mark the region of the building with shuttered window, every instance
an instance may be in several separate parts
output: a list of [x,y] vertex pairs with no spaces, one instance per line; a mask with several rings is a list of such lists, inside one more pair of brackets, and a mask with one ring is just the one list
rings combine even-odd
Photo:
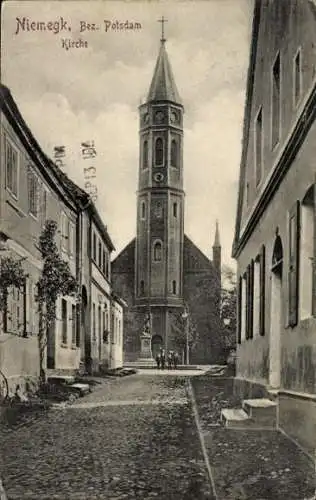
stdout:
[[237,369],[236,386],[240,380],[247,391],[256,384],[275,390],[279,405],[279,426],[311,452],[316,448],[316,209],[316,122],[316,3],[308,0],[291,0],[284,2],[263,0],[255,2],[245,112],[236,225],[233,254],[238,263],[238,302]]

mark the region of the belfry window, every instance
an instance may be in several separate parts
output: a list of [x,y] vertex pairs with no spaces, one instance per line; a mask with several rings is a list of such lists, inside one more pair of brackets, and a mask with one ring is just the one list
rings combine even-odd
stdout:
[[148,168],[148,142],[146,139],[143,144],[143,167],[144,169]]
[[155,262],[160,262],[162,259],[162,245],[161,241],[157,241],[154,243],[153,256]]
[[176,140],[174,138],[171,142],[171,166],[176,167],[178,167],[178,144]]
[[144,219],[146,218],[146,205],[144,201],[142,201],[141,204],[141,218]]
[[157,138],[155,144],[155,165],[163,165],[164,157],[164,148],[163,139],[161,138]]

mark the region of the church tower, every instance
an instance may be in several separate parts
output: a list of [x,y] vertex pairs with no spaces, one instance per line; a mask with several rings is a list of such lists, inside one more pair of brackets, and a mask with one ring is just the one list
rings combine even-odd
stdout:
[[151,313],[151,326],[153,355],[160,346],[169,348],[168,339],[170,312],[176,308],[183,308],[183,265],[184,219],[183,160],[183,108],[175,82],[165,46],[163,28],[159,53],[146,102],[139,107],[140,121],[140,152],[137,200],[137,231],[135,249],[135,290],[134,305],[145,314]]

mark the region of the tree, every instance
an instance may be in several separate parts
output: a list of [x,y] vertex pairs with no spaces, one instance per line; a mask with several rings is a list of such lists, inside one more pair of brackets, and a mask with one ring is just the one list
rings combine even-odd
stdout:
[[195,347],[198,341],[198,333],[195,322],[192,316],[190,309],[186,307],[187,316],[184,318],[183,311],[179,312],[174,312],[171,317],[171,323],[172,339],[174,344],[180,352],[185,352],[187,343],[187,333],[188,335],[188,344],[191,352]]
[[39,331],[38,338],[40,365],[40,377],[42,384],[45,380],[44,357],[45,350],[47,343],[47,329],[55,324],[56,316],[56,302],[59,296],[71,296],[78,297],[78,293],[79,287],[78,283],[71,273],[68,262],[62,259],[59,254],[55,239],[57,228],[57,223],[52,220],[48,220],[39,238],[39,248],[43,261],[43,269],[40,277],[37,283],[37,297],[39,316]]
[[237,287],[236,274],[230,267],[223,267],[222,272],[223,281],[221,307],[221,316],[223,324],[223,346],[226,351],[236,348],[237,310]]

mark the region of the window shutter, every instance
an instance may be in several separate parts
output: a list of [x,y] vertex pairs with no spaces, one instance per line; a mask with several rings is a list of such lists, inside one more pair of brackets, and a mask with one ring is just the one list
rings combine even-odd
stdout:
[[250,269],[249,280],[249,338],[252,339],[253,337],[253,310],[254,298],[253,294],[254,288],[254,260],[252,260],[249,269]]
[[249,335],[249,327],[250,323],[249,319],[250,313],[250,303],[249,298],[250,292],[249,294],[250,286],[250,265],[247,266],[246,277],[246,298],[245,296],[246,304],[246,319],[245,332],[245,336],[246,340],[248,340],[250,336]]
[[316,174],[315,174],[314,195],[314,202],[313,206],[314,212],[314,220],[313,235],[314,239],[313,246],[313,273],[312,304],[312,313],[315,318],[316,316]]
[[289,326],[294,327],[298,321],[298,305],[299,265],[299,250],[300,228],[300,223],[299,219],[300,207],[299,201],[297,201],[290,211],[289,240],[289,315]]
[[260,334],[262,337],[265,333],[265,247],[266,246],[262,245],[260,253],[260,301],[259,318],[259,322]]
[[242,324],[241,326],[242,320],[242,277],[239,278],[238,289],[238,308],[237,312],[238,316],[237,335],[237,341],[240,345],[241,341],[241,330]]

